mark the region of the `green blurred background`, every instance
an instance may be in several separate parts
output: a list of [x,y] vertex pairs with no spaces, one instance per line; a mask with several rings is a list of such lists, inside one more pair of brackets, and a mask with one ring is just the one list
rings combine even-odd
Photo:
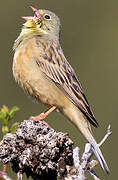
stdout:
[[[8,0],[3,0],[0,5],[0,54],[1,55],[0,62],[0,107],[4,104],[10,107],[17,105],[20,109],[15,119],[13,120],[21,121],[32,115],[37,115],[46,108],[42,105],[33,103],[15,82],[12,73],[12,65],[13,53],[12,49],[13,43],[19,34],[23,23],[21,16],[33,15],[32,11],[29,7],[30,4],[37,8],[49,9],[56,13],[60,17],[62,25],[61,44],[66,57],[74,68],[79,77],[86,95],[96,117],[100,125],[98,129],[92,128],[98,143],[104,135],[108,124],[111,124],[113,134],[106,142],[101,149],[103,153],[111,171],[110,176],[106,178],[99,167],[96,168],[98,173],[101,177],[101,179],[105,179],[109,180],[113,179],[117,179],[117,163],[118,157],[117,153],[118,147],[117,137],[118,115],[118,79],[117,81],[118,73],[118,0],[80,0],[76,1],[72,0],[19,0],[21,1],[15,0],[10,1]],[[74,141],[75,145],[79,145],[81,148],[81,153],[83,150],[83,146],[85,142],[84,138],[77,131],[74,126],[59,113],[53,112],[47,119],[49,124],[58,131],[68,132]],[[14,180],[17,178],[9,169],[9,176]],[[24,175],[24,180],[28,179]],[[89,175],[88,179],[92,179]],[[0,170],[2,166],[0,163]]]

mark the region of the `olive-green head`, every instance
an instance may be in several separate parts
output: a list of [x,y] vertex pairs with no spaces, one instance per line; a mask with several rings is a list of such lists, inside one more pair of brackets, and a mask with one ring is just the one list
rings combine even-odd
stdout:
[[38,35],[37,34],[42,36],[44,35],[48,35],[50,37],[55,37],[59,38],[60,30],[60,26],[61,26],[59,18],[55,15],[56,14],[52,12],[47,10],[41,10],[43,9],[38,10],[35,8],[31,6],[32,10],[33,8],[34,13],[35,13],[33,17],[32,16],[28,17],[21,17],[27,21],[23,24],[22,33],[29,34],[34,34]]

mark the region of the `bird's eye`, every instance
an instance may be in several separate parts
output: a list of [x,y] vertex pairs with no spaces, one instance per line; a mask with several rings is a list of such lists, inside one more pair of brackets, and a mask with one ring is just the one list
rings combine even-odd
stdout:
[[45,15],[45,19],[50,19],[51,17],[49,15]]

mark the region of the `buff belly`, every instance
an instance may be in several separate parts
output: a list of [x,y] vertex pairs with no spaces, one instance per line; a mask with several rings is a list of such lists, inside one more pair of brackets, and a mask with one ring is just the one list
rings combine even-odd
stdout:
[[16,51],[13,62],[13,74],[15,78],[15,79],[21,86],[30,96],[34,98],[38,101],[41,102],[46,105],[51,106],[55,105],[59,107],[59,108],[63,108],[64,106],[64,102],[66,103],[67,98],[65,96],[61,91],[51,80],[47,79],[45,75],[40,71],[40,67],[37,66],[36,62],[32,60],[32,59],[28,54],[23,51]]

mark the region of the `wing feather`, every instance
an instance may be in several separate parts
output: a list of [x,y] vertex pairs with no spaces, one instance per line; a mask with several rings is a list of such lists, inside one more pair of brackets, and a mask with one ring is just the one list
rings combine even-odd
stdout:
[[[41,71],[61,89],[65,94],[79,109],[87,118],[91,124],[93,124],[96,128],[98,125],[98,124],[91,110],[87,100],[86,96],[85,96],[80,83],[73,69],[68,62],[65,57],[59,44],[54,42],[49,45],[48,48],[49,49],[45,49],[44,54],[40,54],[42,55],[34,58],[39,67]],[[41,47],[43,46],[38,46]]]

